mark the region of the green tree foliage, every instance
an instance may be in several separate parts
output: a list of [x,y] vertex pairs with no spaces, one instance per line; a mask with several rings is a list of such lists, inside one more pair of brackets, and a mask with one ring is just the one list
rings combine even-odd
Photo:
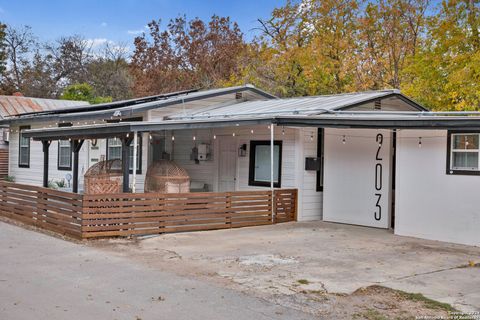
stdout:
[[[115,100],[194,88],[207,88],[251,83],[277,95],[287,97],[397,88],[429,108],[436,110],[480,110],[480,0],[445,0],[441,2],[429,0],[286,0],[281,6],[273,10],[270,17],[258,20],[257,36],[251,42],[246,42],[237,24],[228,17],[213,16],[208,22],[198,19],[188,20],[183,15],[162,26],[160,20],[149,22],[147,32],[135,39],[133,54],[129,57],[125,50],[108,48],[103,52],[93,51],[90,43],[79,36],[63,37],[51,44],[39,44],[29,27],[13,28],[0,26],[0,46],[3,40],[7,62],[0,79],[0,89],[5,93],[20,91],[26,95],[42,97],[65,97],[96,102],[110,96]],[[0,47],[0,72],[2,58]]]
[[428,22],[428,32],[425,38],[425,42],[410,64],[404,71],[404,77],[407,79],[402,86],[403,91],[428,107],[437,110],[480,110],[480,39],[479,35],[480,21],[480,9],[478,1],[468,0],[451,0],[443,2],[439,13],[431,17]]
[[65,100],[87,101],[91,104],[96,104],[100,103],[111,102],[113,98],[109,97],[95,96],[94,93],[94,89],[87,83],[81,83],[79,84],[74,84],[69,86],[65,88],[60,98]]

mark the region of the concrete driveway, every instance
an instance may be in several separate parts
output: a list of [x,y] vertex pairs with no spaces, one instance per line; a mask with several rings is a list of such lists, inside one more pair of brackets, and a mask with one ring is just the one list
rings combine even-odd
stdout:
[[127,319],[131,320],[164,319],[314,319],[311,315],[233,290],[150,268],[144,264],[139,264],[131,260],[115,256],[106,252],[0,222],[0,319],[11,320],[36,319]]
[[[181,275],[196,275],[229,287],[302,310],[308,309],[309,299],[298,300],[299,292],[320,292],[349,294],[361,287],[380,285],[410,292],[419,292],[430,298],[451,304],[462,311],[480,310],[480,267],[467,265],[480,262],[480,248],[397,236],[386,230],[320,222],[282,224],[273,226],[163,235],[135,241],[123,240],[105,240],[91,243],[96,246],[155,268],[167,269]],[[311,308],[324,308],[321,304]]]

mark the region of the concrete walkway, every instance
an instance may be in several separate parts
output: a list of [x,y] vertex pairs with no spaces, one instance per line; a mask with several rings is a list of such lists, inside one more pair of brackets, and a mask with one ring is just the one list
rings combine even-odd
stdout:
[[86,246],[69,242],[0,222],[0,319],[72,319],[233,319],[311,319],[310,315],[234,291],[151,268],[146,265]]

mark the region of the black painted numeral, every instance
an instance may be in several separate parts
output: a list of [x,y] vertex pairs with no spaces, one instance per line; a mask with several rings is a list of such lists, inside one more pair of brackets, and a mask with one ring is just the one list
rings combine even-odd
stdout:
[[[377,144],[378,142],[378,147],[375,159],[377,162],[375,165],[375,191],[381,191],[383,186],[383,168],[382,163],[379,162],[384,160],[380,155],[381,150],[383,143],[383,134],[377,134],[376,139]],[[376,209],[374,212],[374,216],[375,220],[380,221],[382,217],[382,208],[380,204],[382,193],[375,193],[376,201]]]

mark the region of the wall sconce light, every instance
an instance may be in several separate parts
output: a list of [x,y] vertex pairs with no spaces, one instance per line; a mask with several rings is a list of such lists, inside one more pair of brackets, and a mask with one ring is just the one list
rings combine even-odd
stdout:
[[239,157],[245,157],[247,152],[247,144],[243,144],[241,145],[240,146],[238,152]]

